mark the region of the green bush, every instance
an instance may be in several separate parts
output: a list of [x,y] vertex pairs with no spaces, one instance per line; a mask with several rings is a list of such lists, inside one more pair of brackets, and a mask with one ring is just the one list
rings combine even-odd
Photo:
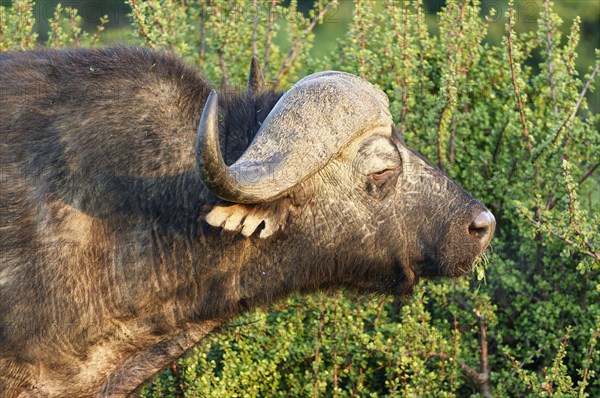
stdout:
[[[388,93],[395,122],[409,145],[421,151],[492,209],[498,220],[498,230],[486,263],[485,277],[423,282],[412,299],[401,304],[384,297],[361,298],[345,293],[293,297],[266,310],[258,310],[233,320],[198,345],[191,353],[153,379],[145,388],[142,396],[239,397],[290,396],[399,396],[435,397],[600,396],[598,336],[600,332],[600,226],[597,170],[600,150],[599,117],[588,109],[586,98],[594,90],[598,77],[599,60],[580,78],[575,68],[579,35],[579,19],[572,20],[568,35],[560,34],[561,21],[550,2],[540,3],[536,31],[515,34],[514,27],[518,17],[511,1],[507,9],[483,12],[479,1],[449,0],[439,14],[434,31],[427,25],[422,1],[357,1],[347,33],[332,53],[317,58],[310,57],[315,25],[332,17],[336,4],[319,1],[307,16],[298,10],[296,2],[214,1],[207,3],[169,0],[131,1],[132,43],[174,51],[199,68],[213,81],[228,87],[244,84],[251,54],[257,54],[272,85],[284,89],[304,75],[320,69],[338,69],[362,75]],[[0,8],[0,50],[32,48],[35,44],[31,1],[14,1],[12,8]],[[74,9],[56,9],[47,45],[96,45],[105,19],[96,34],[81,33]],[[501,44],[485,42],[491,24],[503,23],[505,27]]]

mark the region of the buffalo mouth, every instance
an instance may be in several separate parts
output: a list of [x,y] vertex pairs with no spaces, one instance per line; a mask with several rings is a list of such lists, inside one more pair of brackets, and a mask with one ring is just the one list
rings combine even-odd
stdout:
[[429,257],[419,262],[417,266],[419,276],[427,278],[441,278],[445,277],[454,278],[464,276],[472,272],[474,265],[479,254],[471,255],[470,253],[467,258],[459,259],[442,259],[442,261]]

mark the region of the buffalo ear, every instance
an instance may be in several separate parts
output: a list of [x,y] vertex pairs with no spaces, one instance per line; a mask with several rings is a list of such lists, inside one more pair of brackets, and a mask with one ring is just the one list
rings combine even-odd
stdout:
[[251,61],[249,74],[248,81],[248,95],[255,95],[261,93],[263,90],[264,92],[265,84],[264,80],[257,57],[253,55]]
[[216,205],[210,210],[205,219],[208,224],[214,227],[222,228],[226,231],[240,233],[246,237],[253,235],[256,231],[260,230],[258,236],[261,238],[266,238],[285,228],[289,221],[293,208],[291,201],[287,198],[283,198],[270,203],[254,204],[238,204],[220,203]]

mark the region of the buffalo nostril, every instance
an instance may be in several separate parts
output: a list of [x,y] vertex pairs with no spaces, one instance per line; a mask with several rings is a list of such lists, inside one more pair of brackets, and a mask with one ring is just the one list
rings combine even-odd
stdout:
[[486,210],[479,213],[473,220],[469,226],[468,230],[470,235],[474,238],[481,240],[487,244],[491,235],[494,231],[496,223],[495,218],[491,212]]

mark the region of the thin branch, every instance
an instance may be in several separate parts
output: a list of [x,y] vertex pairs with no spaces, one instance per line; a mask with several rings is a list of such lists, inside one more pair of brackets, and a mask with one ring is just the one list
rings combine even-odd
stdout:
[[[597,64],[589,78],[583,87],[573,110],[562,123],[555,133],[550,146],[554,146],[558,140],[560,134],[567,124],[574,118],[578,111],[590,85],[594,79],[598,70],[599,65]],[[543,151],[539,151],[533,159],[533,162],[537,161],[540,156],[542,155]]]
[[4,30],[3,20],[0,16],[0,51],[8,51],[8,47]]
[[323,298],[321,298],[321,307],[322,309],[320,313],[319,319],[319,323],[318,332],[315,350],[314,355],[314,361],[318,365],[314,367],[313,378],[313,389],[314,393],[313,397],[316,398],[318,395],[318,388],[317,390],[318,382],[318,369],[319,355],[322,333],[323,329],[324,317],[324,309],[323,311],[324,305]]
[[[157,26],[160,30],[162,35],[165,39],[168,35],[168,29],[164,26],[157,13],[155,11],[154,14],[154,19],[153,24]],[[154,5],[152,1],[153,0],[146,0],[147,3],[150,8],[154,11]]]
[[364,56],[366,45],[366,36],[363,21],[360,10],[361,5],[359,0],[357,0],[355,5],[356,13],[356,19],[358,22],[360,32],[360,36],[359,38],[361,46],[360,58],[361,66],[360,68],[361,76],[364,77],[364,71],[366,63]]
[[176,397],[184,397],[184,393],[185,389],[184,385],[177,363],[177,361],[173,361],[170,366],[170,369],[172,373],[175,378],[176,386],[176,392],[175,390]]
[[[388,18],[391,22],[393,32],[397,43],[402,43],[402,65],[405,69],[408,65],[407,61],[408,57],[407,48],[407,12],[408,2],[404,2],[403,15],[403,31],[401,36],[396,19],[394,1],[386,1],[385,6]],[[393,73],[394,79],[396,86],[400,87],[402,92],[400,119],[400,135],[404,137],[405,127],[405,123],[404,123],[407,112],[407,108],[406,104],[407,100],[407,92],[408,85],[406,72],[404,72],[402,81],[399,80],[399,73]],[[392,71],[395,72],[396,62],[394,62],[394,57],[391,52],[389,56]],[[419,69],[421,73],[423,72]]]
[[59,25],[59,20],[61,16],[62,11],[58,6],[61,4],[57,5],[57,10],[55,11],[55,15],[54,19],[52,23],[52,31],[53,47],[58,49],[59,45],[59,37],[58,33]]
[[137,23],[139,28],[139,32],[142,37],[146,39],[146,45],[151,46],[152,46],[152,42],[149,36],[148,30],[146,28],[145,22],[140,14],[138,9],[137,8],[137,0],[131,0],[131,5],[134,17]]
[[252,2],[253,7],[256,12],[256,16],[254,17],[253,24],[252,38],[251,41],[252,55],[254,58],[257,54],[257,40],[258,18],[258,0],[253,0],[253,4]]
[[450,166],[450,168],[454,165],[455,161],[455,157],[456,137],[457,132],[456,125],[456,121],[453,117],[452,123],[452,127],[449,141],[448,146],[448,162]]
[[481,313],[477,312],[476,315],[479,321],[480,338],[481,356],[481,371],[478,376],[478,380],[480,388],[481,393],[487,398],[493,398],[493,396],[490,384],[490,377],[489,358],[488,347],[487,332],[488,326],[485,320],[485,318]]
[[514,60],[513,56],[512,35],[512,22],[514,15],[514,10],[512,6],[509,9],[507,24],[507,39],[508,51],[512,85],[517,101],[519,111],[520,115],[520,120],[523,127],[523,135],[525,139],[528,152],[531,156],[532,150],[532,146],[528,130],[524,111],[520,92],[517,85],[515,73]]
[[493,164],[496,165],[500,149],[501,142],[504,136],[505,131],[508,126],[510,121],[507,119],[506,123],[504,125],[501,130],[495,143],[495,145],[493,153]]
[[99,23],[99,24],[96,28],[96,30],[91,42],[91,47],[95,47],[99,41],[101,33],[102,32],[103,32],[105,28],[105,25],[108,21],[108,17],[109,16],[105,15],[100,18]]
[[[561,195],[560,198],[555,198],[554,195],[557,185],[557,183],[555,183],[549,195],[549,198],[546,206],[546,210],[552,210],[562,199],[566,194]],[[600,163],[596,163],[587,169],[583,174],[578,181],[578,186],[580,186],[597,170],[600,165]]]
[[591,340],[587,355],[587,364],[583,372],[582,382],[581,383],[580,396],[583,396],[584,391],[586,386],[587,386],[587,381],[589,370],[590,365],[592,360],[592,355],[595,343],[597,340],[600,333],[600,328],[598,328],[594,333],[594,334]]
[[509,381],[513,379],[514,377],[528,361],[532,360],[533,358],[541,352],[541,348],[537,350],[519,364],[517,364],[513,357],[508,354],[509,353],[503,353],[507,356],[508,356],[512,363],[515,368],[509,377],[506,379],[501,388],[500,391],[503,391]]
[[337,341],[338,332],[337,325],[338,321],[337,317],[338,311],[339,291],[335,296],[334,307],[333,333],[333,341],[336,342],[333,348],[333,384],[334,392],[338,387],[338,371],[339,367],[337,363]]
[[[24,47],[22,44],[22,48],[25,49],[29,48],[31,44],[31,34],[32,26],[34,22],[31,18],[26,17],[25,20],[26,20],[26,24],[25,29],[27,32],[24,38],[25,42]],[[24,6],[23,12],[25,16],[26,15],[32,11],[32,6],[33,5],[29,4],[26,6]]]
[[[229,43],[228,39],[230,35],[230,31],[234,28],[235,21],[231,21],[235,19],[228,19],[225,20],[227,21],[225,30],[221,36],[221,42],[219,48],[215,51],[218,55],[219,59],[219,64],[222,74],[222,78],[221,85],[224,90],[228,85],[228,72],[227,65],[225,61],[225,52],[227,47]],[[228,4],[232,7],[231,3]]]
[[[573,76],[575,72],[574,61],[575,52],[576,44],[578,41],[579,25],[576,18],[572,26],[570,34],[567,48],[569,49],[567,67],[568,65],[568,71],[569,75]],[[568,81],[570,86],[574,83],[572,79]]]
[[285,58],[282,64],[278,73],[277,80],[275,84],[275,89],[279,86],[285,75],[289,70],[298,54],[298,50],[303,42],[304,43],[306,35],[310,34],[320,19],[324,18],[323,17],[331,7],[338,2],[335,0],[328,3],[315,17],[307,27],[304,32],[304,36],[297,38],[292,45]]
[[[575,116],[579,109],[581,105],[587,91],[599,68],[600,64],[596,64],[595,68],[584,86],[573,111],[569,115],[561,125],[558,130],[557,130],[551,143],[551,146],[555,145],[561,132],[570,120]],[[541,154],[540,152],[533,161],[535,161]]]
[[206,32],[207,11],[207,7],[206,2],[201,2],[200,19],[200,30],[199,49],[198,53],[200,66],[202,66],[204,62],[205,54]]
[[[575,205],[574,200],[575,202],[574,194],[571,188],[572,179],[571,179],[569,167],[564,163],[562,163],[563,175],[564,175],[565,187],[567,192],[568,198],[569,222],[569,227],[572,227],[574,225],[575,217]],[[568,160],[568,156],[565,148],[565,152],[562,157],[564,160]]]
[[600,258],[600,254],[595,253],[595,251],[593,250],[595,250],[589,242],[590,241],[586,238],[577,225],[572,225],[571,227],[575,232],[582,240],[585,246],[588,248],[589,252],[591,252],[596,254],[597,257]]
[[[546,231],[550,234],[562,240],[562,241],[575,248],[579,248],[581,246],[568,238],[563,236],[555,231],[549,228],[543,228],[541,222],[535,220],[529,216],[525,215],[526,218],[533,224],[540,229]],[[600,262],[600,254],[594,252],[589,250],[578,250],[582,253]],[[590,249],[590,247],[587,248]]]
[[[459,335],[458,322],[456,317],[457,316],[453,314],[453,351],[452,353],[453,361],[457,361],[456,356],[457,358],[458,348],[458,341]],[[454,377],[455,375],[454,368],[452,368],[450,379],[451,393],[454,393]]]
[[547,64],[548,68],[548,72],[551,92],[553,104],[553,109],[556,116],[558,113],[558,109],[556,95],[556,85],[554,79],[554,70],[552,60],[552,31],[550,25],[550,20],[549,7],[548,0],[544,0],[544,6],[545,10],[544,14],[546,33]]
[[600,164],[600,163],[596,163],[585,171],[578,181],[578,185],[580,186],[589,176],[591,176],[598,167]]
[[[407,102],[408,88],[408,76],[405,72],[402,84],[402,102],[401,121],[400,119],[401,127],[401,135],[404,136],[405,125],[405,121],[408,110]],[[408,53],[407,49],[407,45],[408,15],[408,3],[407,1],[404,2],[403,17],[403,41],[402,45],[403,59],[403,65],[406,69],[408,63],[407,61]]]
[[[522,132],[526,145],[528,157],[531,161],[533,148],[527,125],[521,94],[518,87],[516,78],[514,56],[513,58],[512,29],[512,23],[514,15],[514,9],[511,1],[509,4],[509,9],[507,23],[507,43],[512,86],[516,97],[522,128]],[[536,271],[542,271],[542,261],[544,248],[542,240],[542,234],[536,233],[534,239],[536,243]],[[533,162],[535,187],[539,189],[540,184],[539,177],[539,166]],[[539,219],[541,212],[541,204],[539,198],[536,196],[535,214],[536,218]]]
[[462,361],[458,361],[452,356],[442,352],[428,352],[426,355],[436,357],[455,362],[475,383],[479,384],[479,373],[474,369]]
[[268,22],[267,34],[266,34],[264,54],[263,67],[263,76],[267,77],[267,72],[269,61],[270,51],[270,47],[273,35],[274,27],[275,13],[275,9],[277,4],[277,0],[271,0],[271,5],[269,13]]
[[69,7],[65,8],[69,15],[69,25],[70,25],[73,32],[74,44],[75,48],[80,46],[80,42],[79,37],[77,31],[77,25],[75,19],[75,12],[73,8],[69,6]]
[[424,63],[424,53],[423,48],[424,48],[422,39],[423,37],[423,28],[421,23],[422,21],[421,10],[422,12],[422,3],[417,1],[416,8],[416,17],[417,31],[419,51],[419,56],[420,62],[418,70],[420,78],[420,89],[421,97],[425,96],[424,95],[423,89]]
[[515,369],[515,370],[511,376],[511,379],[517,372],[525,384],[526,382],[532,390],[535,387],[531,384],[532,383],[527,381],[527,379],[524,374],[521,373],[522,367],[525,363],[525,361],[523,361],[519,366],[516,361],[508,352],[504,352],[504,354],[508,357],[512,364]]
[[447,126],[449,122],[446,121],[447,114],[450,110],[449,101],[450,97],[448,96],[438,119],[437,138],[437,149],[438,167],[443,170],[444,168],[443,145],[442,131],[445,125]]

